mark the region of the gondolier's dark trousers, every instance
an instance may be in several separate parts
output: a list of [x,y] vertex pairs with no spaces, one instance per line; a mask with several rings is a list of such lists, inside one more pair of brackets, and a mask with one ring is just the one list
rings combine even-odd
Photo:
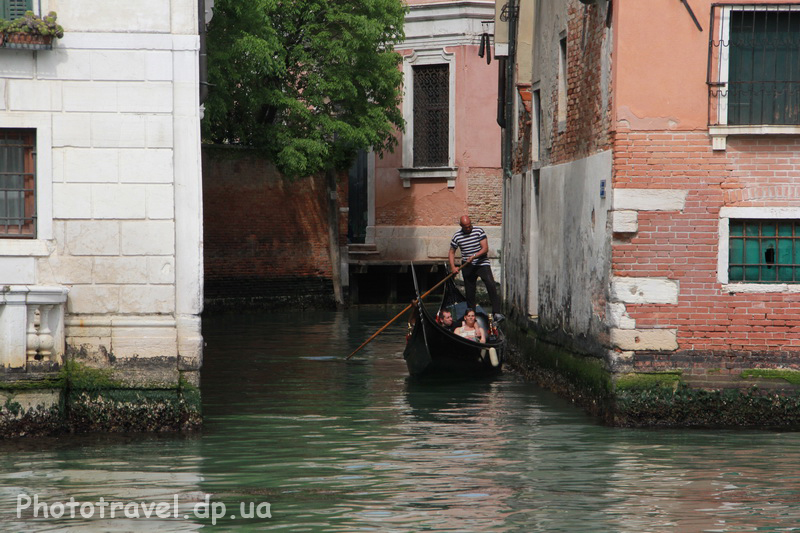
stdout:
[[501,313],[501,306],[491,268],[490,266],[476,266],[472,264],[467,264],[460,271],[463,277],[465,286],[465,294],[468,306],[474,309],[476,304],[475,297],[476,293],[477,279],[480,278],[484,283],[491,302],[492,309],[492,313]]

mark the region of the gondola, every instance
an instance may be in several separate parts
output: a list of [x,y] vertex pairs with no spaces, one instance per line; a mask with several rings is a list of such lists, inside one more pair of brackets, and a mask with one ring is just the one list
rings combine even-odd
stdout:
[[446,281],[442,302],[436,315],[432,315],[419,297],[412,311],[409,322],[411,329],[403,355],[411,376],[437,376],[450,377],[473,376],[489,376],[498,374],[501,370],[504,357],[505,339],[503,332],[491,322],[487,313],[479,306],[475,310],[478,323],[490,334],[485,344],[463,338],[438,323],[436,317],[441,310],[450,310],[456,323],[460,323],[467,307],[466,299],[455,285],[451,278]]

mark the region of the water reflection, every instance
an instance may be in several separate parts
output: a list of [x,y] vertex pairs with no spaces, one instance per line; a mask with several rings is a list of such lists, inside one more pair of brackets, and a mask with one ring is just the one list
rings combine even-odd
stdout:
[[[800,475],[792,468],[800,459],[800,439],[796,433],[718,431],[628,430],[603,427],[568,403],[506,373],[493,380],[432,383],[409,380],[402,358],[404,325],[393,326],[350,361],[341,360],[396,313],[398,309],[365,309],[334,313],[322,312],[220,317],[205,320],[206,353],[203,380],[206,426],[201,435],[87,435],[0,443],[0,503],[4,529],[34,531],[138,531],[142,530],[192,531],[210,526],[210,520],[189,515],[204,494],[238,512],[240,502],[270,502],[272,519],[224,519],[214,528],[226,531],[523,531],[783,531],[800,525]],[[181,502],[181,517],[162,520],[15,519],[14,508],[19,492],[50,500],[79,500],[168,501],[177,493]]]

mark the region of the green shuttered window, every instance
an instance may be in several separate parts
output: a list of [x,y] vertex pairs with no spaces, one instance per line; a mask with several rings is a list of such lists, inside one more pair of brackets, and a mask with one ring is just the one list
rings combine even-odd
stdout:
[[731,219],[729,237],[729,282],[775,283],[800,283],[800,220],[770,219],[766,220],[748,219]]
[[730,12],[729,103],[728,125],[756,125],[760,124],[793,125],[800,124],[800,10],[795,6],[743,6]]
[[0,18],[7,20],[11,20],[22,17],[27,10],[32,10],[32,4],[33,0],[0,0]]

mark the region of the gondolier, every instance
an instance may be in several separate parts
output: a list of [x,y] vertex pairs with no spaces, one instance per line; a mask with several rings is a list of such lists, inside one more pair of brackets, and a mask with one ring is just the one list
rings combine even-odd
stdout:
[[[473,226],[470,217],[465,215],[460,218],[460,230],[455,233],[450,241],[449,260],[451,271],[456,272],[461,271],[464,281],[466,297],[468,307],[474,308],[476,304],[475,296],[478,277],[483,280],[490,299],[495,322],[503,321],[504,317],[500,312],[501,306],[495,283],[488,258],[488,237],[482,228]],[[460,269],[455,263],[455,251],[459,248],[463,265]]]

